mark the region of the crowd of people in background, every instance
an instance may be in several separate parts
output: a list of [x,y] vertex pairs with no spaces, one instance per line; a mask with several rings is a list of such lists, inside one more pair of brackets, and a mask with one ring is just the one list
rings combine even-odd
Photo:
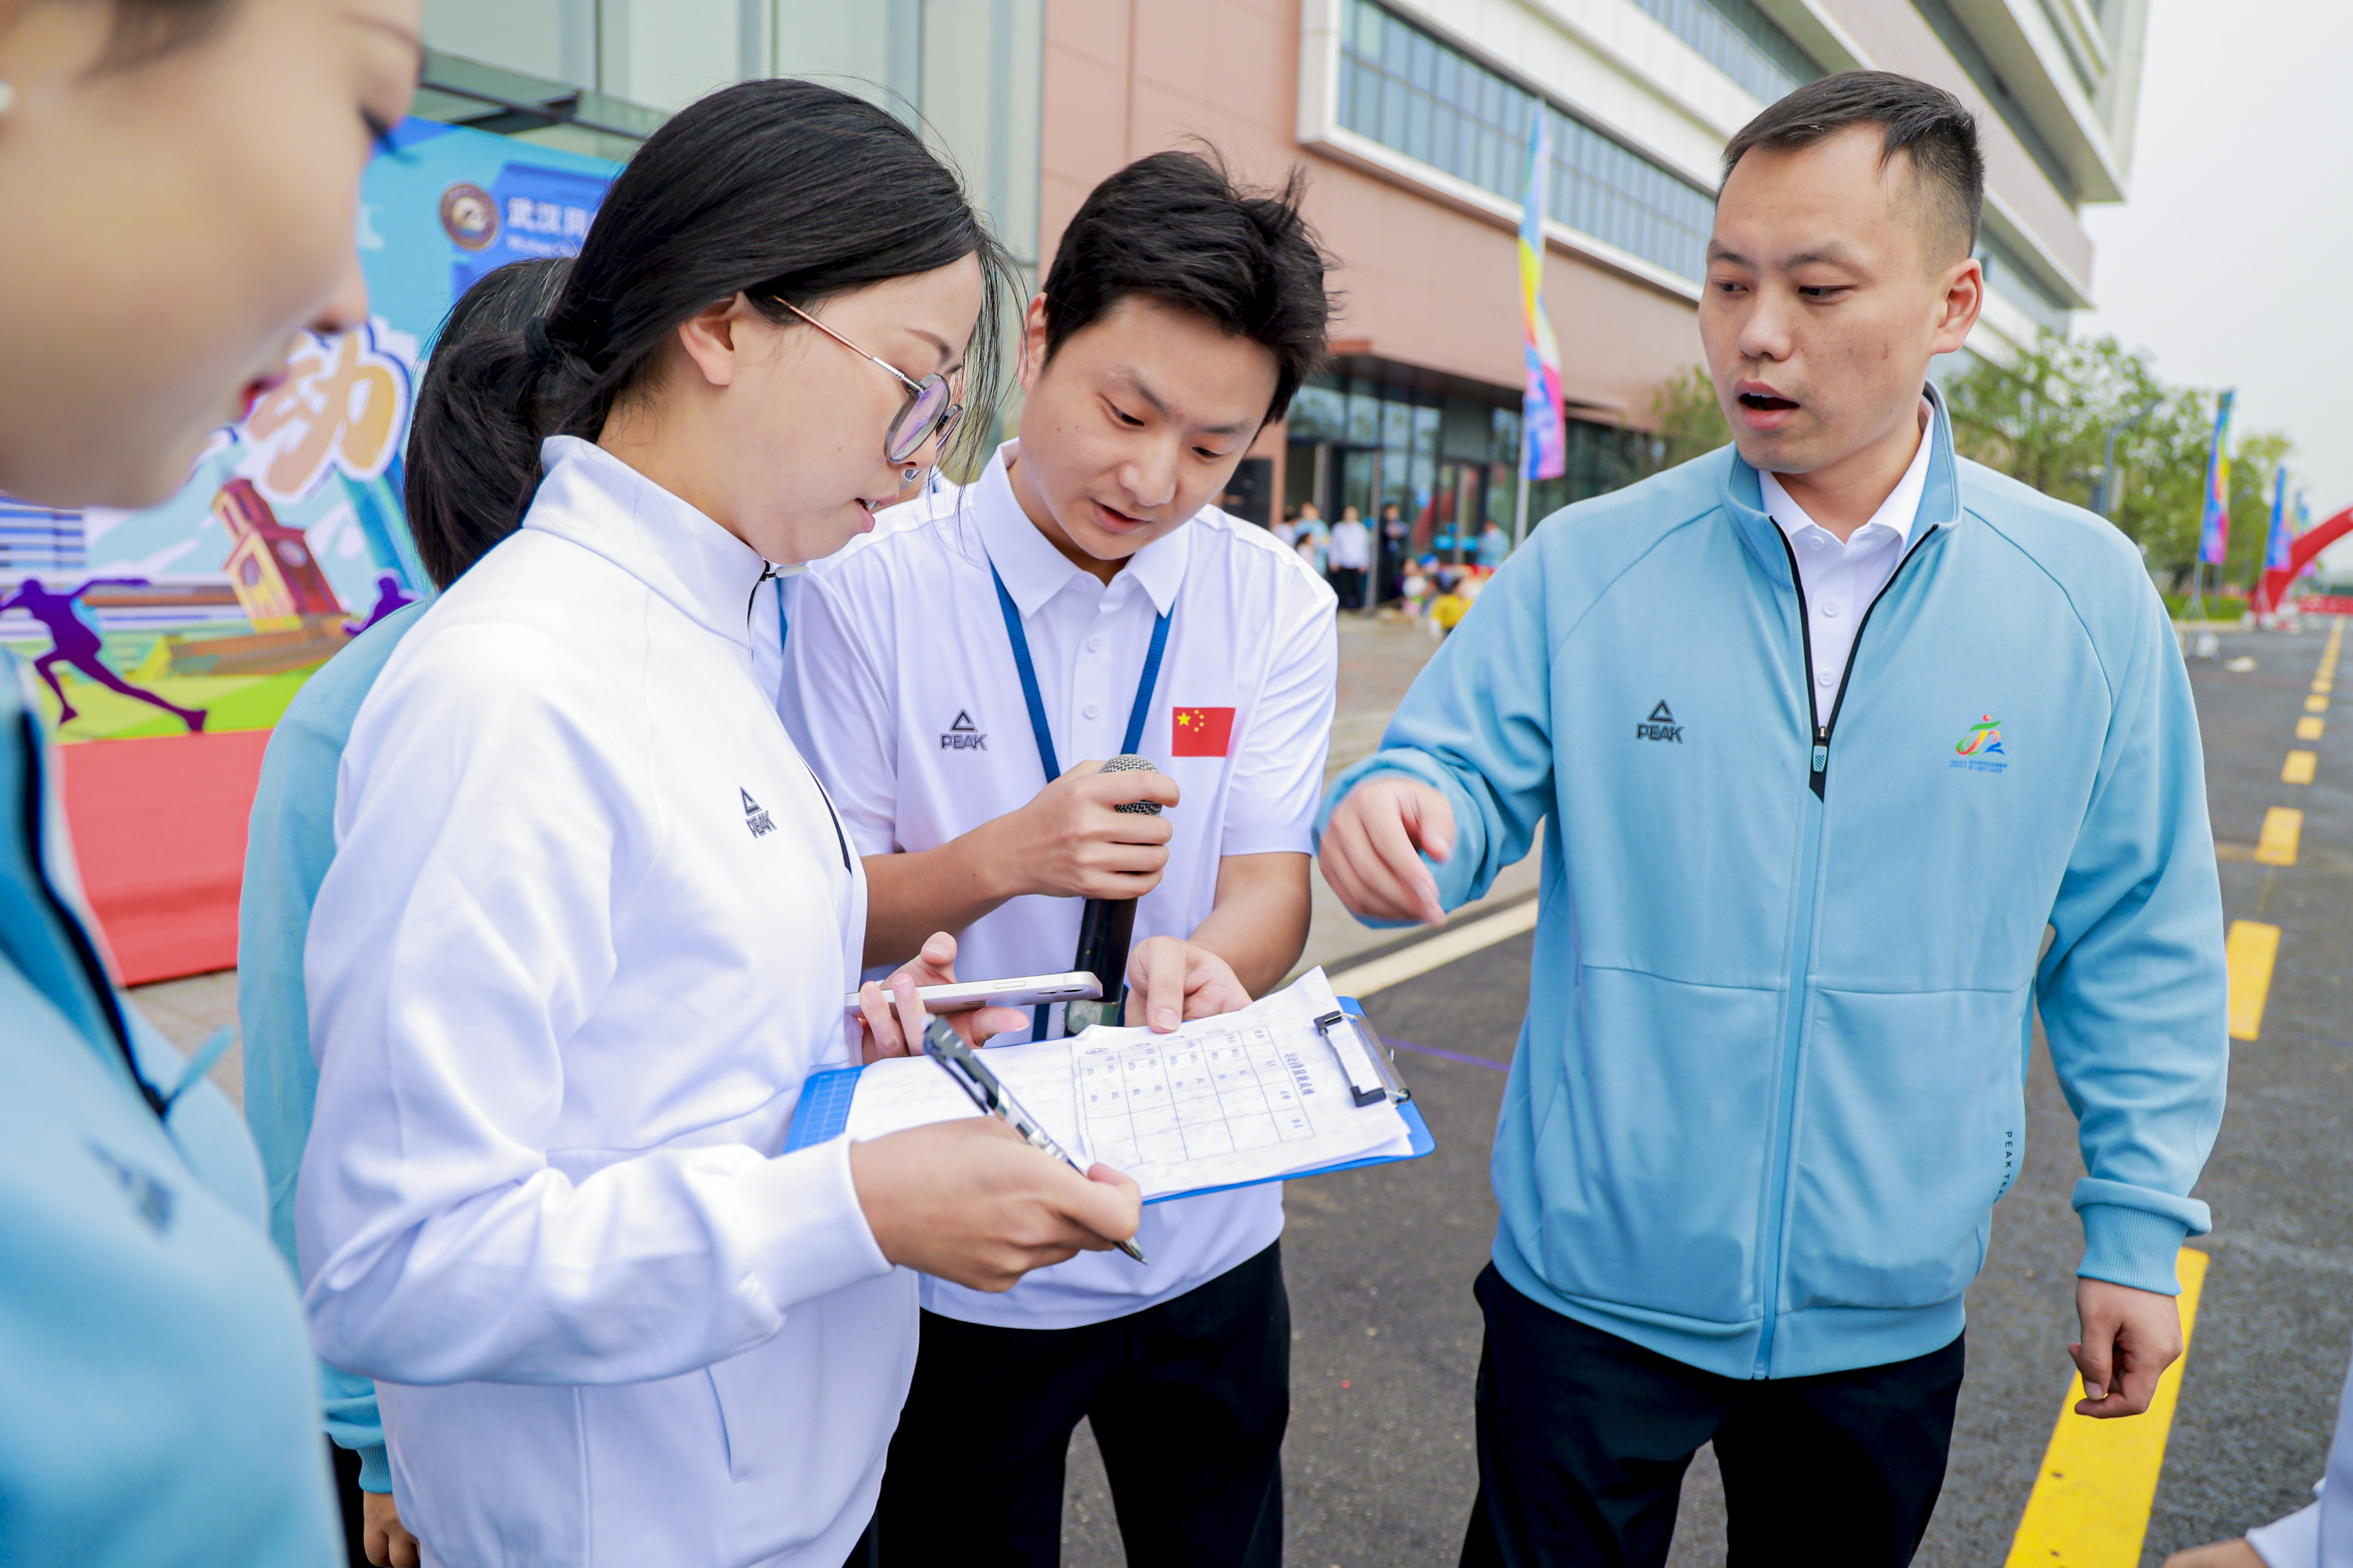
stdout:
[[1512,537],[1499,520],[1488,516],[1475,534],[1459,549],[1451,535],[1431,540],[1432,547],[1417,556],[1413,552],[1414,528],[1397,501],[1381,505],[1377,525],[1366,522],[1356,504],[1344,504],[1337,521],[1327,523],[1317,502],[1308,501],[1287,506],[1269,528],[1278,541],[1293,550],[1309,570],[1333,586],[1341,611],[1371,615],[1386,608],[1428,627],[1432,637],[1441,638],[1457,626],[1485,583],[1502,566],[1513,549]]

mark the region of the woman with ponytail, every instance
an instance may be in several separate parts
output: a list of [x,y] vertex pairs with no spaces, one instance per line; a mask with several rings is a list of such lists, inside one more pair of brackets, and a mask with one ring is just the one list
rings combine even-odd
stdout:
[[319,1089],[295,1205],[307,1310],[323,1359],[375,1381],[400,1516],[435,1563],[834,1565],[860,1550],[915,1352],[915,1269],[987,1289],[1134,1232],[1134,1186],[1102,1167],[1082,1180],[984,1118],[782,1153],[800,1088],[813,1072],[906,1049],[923,1022],[913,985],[949,972],[946,937],[845,1016],[863,943],[865,882],[832,809],[753,676],[748,610],[773,569],[831,553],[937,457],[957,425],[956,388],[990,389],[1005,261],[951,175],[897,120],[850,95],[801,81],[731,87],[681,111],[624,170],[543,320],[454,335],[437,348],[409,464],[412,529],[444,592],[407,631],[357,708],[334,791],[334,849],[310,920],[303,975]]

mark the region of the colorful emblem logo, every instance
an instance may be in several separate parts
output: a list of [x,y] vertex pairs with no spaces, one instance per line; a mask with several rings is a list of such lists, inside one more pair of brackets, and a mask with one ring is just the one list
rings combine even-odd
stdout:
[[2003,751],[1999,722],[1986,714],[1970,728],[1964,739],[1956,744],[1956,752],[1963,756],[1999,753]]
[[464,250],[478,251],[486,248],[497,239],[499,225],[499,206],[490,193],[474,184],[459,181],[445,189],[439,204],[439,218],[448,237]]
[[1986,714],[1970,725],[1955,747],[1956,758],[1951,767],[1998,773],[2007,768],[2007,760],[1989,760],[2005,755],[2000,721]]

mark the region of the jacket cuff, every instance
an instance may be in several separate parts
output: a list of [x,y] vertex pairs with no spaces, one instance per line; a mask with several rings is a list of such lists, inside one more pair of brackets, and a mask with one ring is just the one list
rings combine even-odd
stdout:
[[747,1171],[737,1184],[740,1220],[746,1241],[751,1279],[778,1310],[892,1272],[892,1265],[881,1252],[859,1203],[849,1164],[850,1139],[840,1137],[771,1159]]
[[362,1492],[389,1494],[394,1489],[386,1446],[380,1443],[355,1450],[360,1462],[357,1485]]
[[2185,1222],[2161,1214],[2108,1204],[2094,1204],[2079,1209],[2087,1245],[2077,1275],[2169,1296],[2180,1294],[2175,1261],[2189,1228]]

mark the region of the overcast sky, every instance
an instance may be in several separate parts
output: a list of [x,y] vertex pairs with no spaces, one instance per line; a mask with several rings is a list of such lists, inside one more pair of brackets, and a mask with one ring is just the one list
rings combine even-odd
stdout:
[[2084,208],[2084,225],[2098,247],[2091,290],[2100,309],[2076,317],[2079,334],[2109,333],[2154,353],[2158,374],[2170,384],[2238,388],[2235,430],[2283,430],[2296,445],[2290,469],[2306,483],[2316,521],[2353,502],[2353,324],[2345,304],[2353,294],[2353,126],[2344,95],[2353,74],[2353,4],[2346,0],[2152,0],[2144,81],[2126,204]]

